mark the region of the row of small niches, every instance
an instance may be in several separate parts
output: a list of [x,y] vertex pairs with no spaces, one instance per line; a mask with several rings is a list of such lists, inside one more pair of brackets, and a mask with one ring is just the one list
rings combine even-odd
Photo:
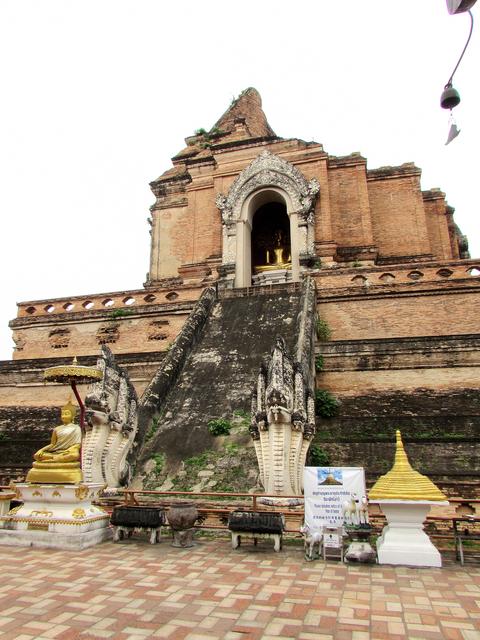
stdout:
[[[74,311],[78,306],[70,301],[67,301],[58,308],[53,304],[48,304],[40,308],[34,306],[30,306],[25,309],[25,312],[30,315],[40,312],[52,313],[56,311],[58,313]],[[152,303],[161,301],[161,299],[152,294],[148,294],[142,298],[142,303],[152,304]],[[109,308],[114,306],[116,302],[113,298],[107,297],[100,302],[100,306],[108,309]],[[122,306],[131,306],[137,303],[136,299],[131,296],[128,296],[120,300]],[[90,310],[95,307],[95,302],[88,299],[78,305],[81,309]],[[175,300],[180,296],[176,292],[172,291],[164,296],[166,300],[171,301]]]

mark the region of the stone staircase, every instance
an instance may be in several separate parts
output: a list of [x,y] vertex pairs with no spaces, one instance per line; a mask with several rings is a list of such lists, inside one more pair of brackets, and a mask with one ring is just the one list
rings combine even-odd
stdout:
[[[312,331],[315,302],[314,284],[307,279],[302,285],[298,283],[237,292],[227,291],[203,301],[202,317],[195,328],[186,326],[183,330],[190,336],[182,349],[181,344],[185,336],[179,335],[163,365],[142,398],[139,419],[142,441],[135,472],[141,475],[144,464],[158,453],[165,455],[168,465],[173,468],[181,461],[216,447],[218,441],[208,432],[208,421],[220,418],[231,418],[235,411],[250,412],[250,398],[262,360],[270,353],[279,334],[284,338],[288,351],[294,360],[306,363],[305,369],[314,361]],[[170,381],[164,370],[171,372]],[[305,331],[306,321],[309,329]]]

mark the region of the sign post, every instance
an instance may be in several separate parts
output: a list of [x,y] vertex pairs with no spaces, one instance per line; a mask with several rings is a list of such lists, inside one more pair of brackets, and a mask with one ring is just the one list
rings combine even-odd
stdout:
[[328,527],[342,527],[344,522],[353,523],[357,522],[359,505],[362,497],[366,495],[364,469],[355,467],[304,467],[305,522],[311,529],[318,530]]

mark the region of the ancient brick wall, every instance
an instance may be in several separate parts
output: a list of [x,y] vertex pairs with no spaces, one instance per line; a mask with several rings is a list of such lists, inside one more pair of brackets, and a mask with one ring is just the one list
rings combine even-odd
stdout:
[[[267,122],[258,92],[251,88],[241,94],[210,132],[198,132],[186,139],[186,147],[172,159],[173,166],[150,185],[156,199],[152,209],[151,266],[144,289],[20,303],[17,318],[11,322],[15,344],[14,362],[0,363],[0,407],[4,407],[0,433],[25,417],[25,441],[37,438],[34,423],[46,429],[52,407],[62,405],[69,393],[67,387],[42,385],[42,370],[52,362],[65,362],[78,355],[81,363],[94,363],[103,343],[109,346],[141,395],[156,373],[157,383],[163,375],[160,363],[183,328],[189,328],[187,318],[205,289],[221,280],[222,220],[214,198],[219,194],[227,194],[238,175],[265,149],[298,167],[307,180],[317,179],[321,187],[314,209],[314,236],[301,264],[302,276],[313,275],[317,288],[317,313],[331,328],[331,341],[321,348],[326,365],[318,383],[342,399],[341,413],[319,437],[340,462],[365,461],[372,472],[378,471],[378,459],[388,459],[393,418],[407,430],[417,428],[419,439],[409,430],[412,456],[436,473],[458,472],[478,445],[471,439],[477,424],[478,408],[472,396],[478,385],[478,318],[480,314],[480,260],[467,260],[466,247],[441,190],[420,191],[420,170],[412,164],[366,170],[366,159],[357,153],[342,157],[328,156],[321,144],[277,137]],[[247,381],[254,378],[257,359],[270,349],[276,327],[291,328],[297,299],[271,290],[263,307],[252,303],[248,288],[218,307],[211,326],[213,341],[205,343],[196,376],[185,374],[175,389],[168,387],[165,417],[177,427],[165,430],[165,443],[179,460],[186,451],[205,444],[205,433],[189,414],[189,407],[197,402],[194,415],[202,415],[202,424],[246,398]],[[211,398],[211,380],[216,366],[222,372],[215,393],[224,403],[217,406]],[[460,413],[460,407],[468,407],[469,414]],[[436,457],[429,461],[428,446]]]
[[374,392],[364,395],[347,396],[336,394],[341,403],[338,415],[331,419],[319,419],[315,444],[319,445],[329,454],[331,464],[351,466],[365,466],[369,476],[373,478],[389,470],[392,465],[394,453],[395,430],[400,428],[412,465],[418,470],[428,475],[439,476],[451,479],[460,478],[474,479],[480,477],[480,443],[478,437],[480,430],[480,403],[477,389],[465,387],[457,390],[413,389],[409,391]]
[[466,291],[461,289],[455,290],[450,290],[417,293],[412,292],[375,296],[367,290],[364,294],[337,296],[331,295],[323,297],[319,300],[318,311],[321,317],[326,320],[332,329],[332,338],[336,340],[388,338],[415,336],[467,334],[477,332],[480,309],[480,297],[475,290]]
[[[161,349],[168,349],[187,317],[190,309],[178,315],[163,314],[148,317],[130,316],[100,319],[93,321],[85,322],[78,318],[76,322],[39,324],[32,324],[27,330],[22,328],[16,331],[16,339],[23,345],[14,355],[29,359],[50,357],[57,354],[70,353],[78,356],[94,354],[100,350],[102,344],[106,344],[119,354],[136,352],[140,349],[146,351],[157,351]],[[62,338],[62,342],[58,343],[58,337]]]
[[[71,389],[68,385],[50,384],[44,384],[43,373],[46,368],[71,363],[71,358],[44,358],[42,359],[0,362],[0,407],[12,408],[19,407],[61,407],[72,394]],[[141,395],[165,357],[166,352],[149,352],[116,355],[116,361],[128,372],[130,380],[135,387],[137,394]],[[99,354],[92,356],[86,356],[79,358],[79,364],[90,366],[95,366]],[[79,390],[83,397],[89,387],[80,384]]]
[[[420,187],[420,170],[411,163],[366,171],[366,159],[356,153],[343,157],[328,156],[321,145],[294,140],[276,139],[260,143],[254,141],[230,148],[216,147],[198,157],[177,157],[175,170],[184,172],[185,180],[173,179],[168,172],[154,183],[157,201],[152,210],[152,247],[150,279],[153,283],[180,276],[189,276],[183,269],[189,265],[203,265],[204,269],[196,274],[205,277],[212,272],[209,260],[220,257],[222,250],[222,225],[220,213],[215,204],[215,196],[220,193],[226,194],[237,176],[265,149],[294,164],[307,179],[316,178],[320,184],[320,193],[315,209],[315,240],[319,255],[335,255],[339,262],[359,259],[373,261],[378,257],[388,263],[433,258],[446,260],[458,257],[458,251],[454,245],[455,229],[443,218],[446,213],[444,194],[437,190],[422,193]],[[332,242],[333,250],[328,253],[321,246]]]
[[[336,268],[311,268],[319,294],[320,312],[328,314],[334,331],[334,339],[344,339],[357,334],[367,338],[379,335],[410,335],[413,328],[418,336],[433,333],[467,333],[471,331],[477,306],[475,301],[463,297],[479,290],[480,278],[470,274],[480,267],[480,259],[414,264]],[[211,265],[212,276],[202,278],[204,283],[181,284],[178,278],[165,282],[163,287],[154,287],[141,291],[107,293],[85,296],[20,303],[17,318],[11,322],[16,347],[13,357],[17,360],[40,358],[92,355],[98,353],[102,344],[106,344],[117,354],[165,351],[171,345],[205,286],[214,278],[215,262],[212,258]],[[197,266],[183,267],[185,279],[198,277]],[[417,305],[423,295],[420,314]],[[377,333],[383,326],[387,333]]]
[[338,159],[331,159],[329,163],[329,187],[330,207],[332,223],[332,236],[337,246],[342,247],[368,246],[374,244],[371,219],[369,199],[366,177],[366,160],[359,157],[349,157],[342,162]]
[[54,427],[61,423],[59,407],[10,407],[0,406],[0,484],[8,484],[12,481],[23,480],[33,461],[33,454],[50,441],[51,431]]
[[152,212],[152,232],[154,241],[152,245],[150,272],[154,277],[157,273],[159,277],[178,277],[178,269],[185,263],[192,262],[192,230],[190,226],[190,216],[185,202],[185,206],[177,206],[162,210]]
[[394,257],[402,257],[404,262],[415,256],[428,256],[432,254],[431,244],[428,235],[422,196],[420,186],[420,170],[412,165],[403,165],[396,171],[391,168],[384,171],[380,169],[368,171],[367,177],[374,238],[379,250],[379,257],[383,258]]
[[449,232],[447,212],[445,200],[445,194],[438,189],[434,189],[422,193],[426,217],[427,227],[433,254],[440,260],[447,260],[453,257]]
[[394,451],[395,429],[401,429],[411,461],[415,468],[429,475],[445,479],[474,479],[480,477],[480,444],[478,436],[480,432],[480,396],[477,389],[480,375],[480,334],[450,336],[334,341],[323,343],[318,347],[323,359],[323,370],[317,374],[317,387],[331,392],[340,402],[338,413],[333,419],[318,418],[315,442],[330,456],[330,463],[365,467],[370,478],[376,478],[391,467]]
[[[20,305],[18,318],[10,323],[16,345],[13,359],[26,359],[71,356],[85,356],[99,353],[102,344],[106,344],[117,354],[135,353],[139,351],[154,352],[168,349],[183,325],[201,291],[199,287],[187,288],[178,286],[166,288],[162,291],[143,292],[143,298],[150,299],[125,304],[125,300],[134,300],[134,295],[124,292],[123,297],[112,294],[103,294],[92,309],[82,308],[83,298],[70,310],[65,310],[65,304],[73,305],[76,299],[54,300],[41,304],[24,303]],[[92,296],[86,302],[92,304]]]

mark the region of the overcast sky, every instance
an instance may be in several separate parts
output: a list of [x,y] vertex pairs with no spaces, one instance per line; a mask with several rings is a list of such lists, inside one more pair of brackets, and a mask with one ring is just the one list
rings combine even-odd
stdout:
[[4,0],[0,1],[0,177],[0,264],[2,283],[0,305],[0,359],[10,359],[13,347],[7,322],[17,315],[15,302],[141,288],[148,270],[149,242],[147,218],[154,199],[147,184],[171,166],[170,158],[184,146],[184,137],[201,127],[208,129],[242,90],[253,85],[260,92],[269,122],[278,135],[322,142],[327,153],[338,156],[361,150],[370,168],[413,161],[422,169],[422,189],[441,187],[456,210],[456,221],[469,237],[472,257],[480,257],[478,210],[480,107],[479,70],[480,2],[472,9],[478,24],[454,83],[463,100],[454,112],[461,134],[449,147],[444,146],[448,130],[448,113],[439,107],[439,97],[467,39],[470,23],[468,15],[449,16],[444,0],[295,0],[192,1],[130,0]]

